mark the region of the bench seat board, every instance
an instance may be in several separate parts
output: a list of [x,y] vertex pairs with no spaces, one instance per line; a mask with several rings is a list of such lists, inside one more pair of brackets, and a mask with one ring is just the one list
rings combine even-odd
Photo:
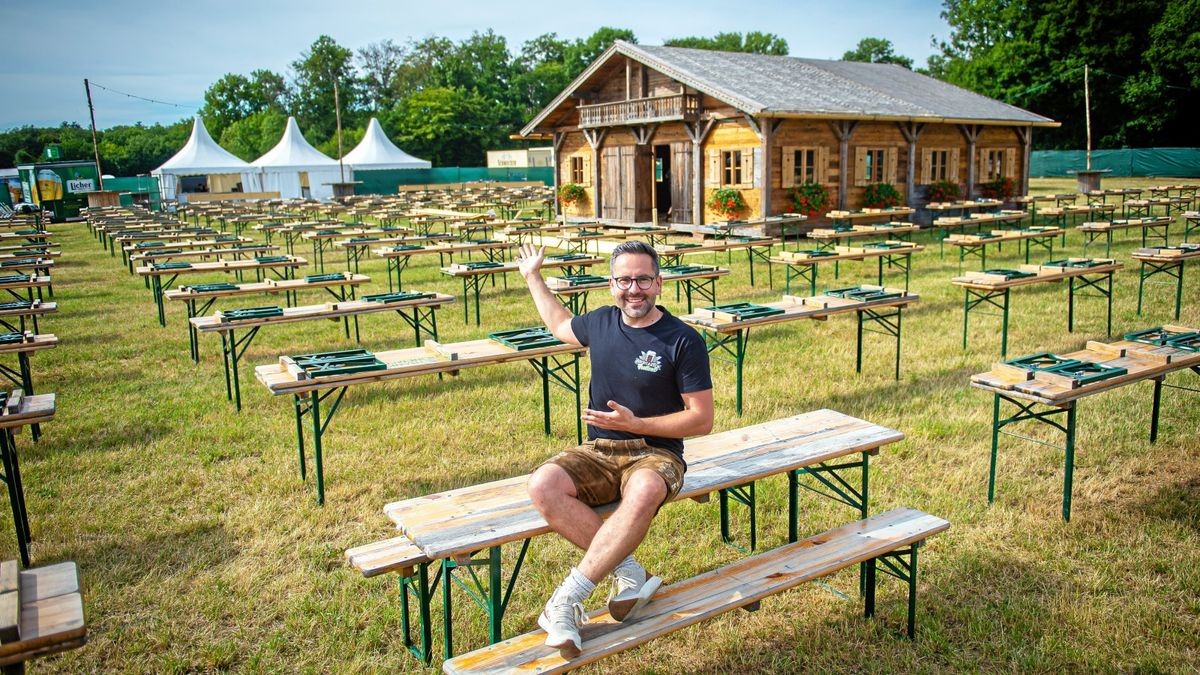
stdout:
[[[904,437],[900,432],[830,410],[821,410],[686,441],[684,458],[690,464],[677,500],[700,497],[722,489],[860,452],[870,452]],[[548,532],[548,525],[533,506],[526,491],[527,475],[389,504],[383,510],[430,559],[450,557]],[[595,509],[603,518],[615,511],[615,503]]]
[[612,619],[605,608],[591,613],[581,630],[584,652],[574,659],[564,660],[556,649],[544,646],[545,631],[536,630],[445,661],[443,671],[449,674],[510,672],[514,670],[542,673],[555,673],[573,669],[681,629],[837,571],[921,541],[950,527],[946,520],[908,508],[899,508],[745,559],[661,589],[631,622],[620,623]]
[[20,571],[21,625],[21,640],[0,646],[0,665],[10,665],[38,656],[79,646],[87,640],[81,596],[79,592],[77,567],[73,561],[44,567]]
[[371,577],[398,570],[402,576],[411,576],[413,566],[430,561],[422,551],[404,536],[399,536],[349,549],[344,553],[350,564],[361,571],[364,577]]

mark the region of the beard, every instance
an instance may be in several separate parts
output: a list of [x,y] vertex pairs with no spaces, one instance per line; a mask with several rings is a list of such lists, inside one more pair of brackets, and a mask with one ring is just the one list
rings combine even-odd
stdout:
[[[631,319],[639,319],[644,317],[655,307],[654,303],[655,297],[643,294],[631,298],[625,295],[618,298],[616,303],[622,313],[627,317]],[[631,306],[631,302],[640,302],[640,305],[635,306]]]

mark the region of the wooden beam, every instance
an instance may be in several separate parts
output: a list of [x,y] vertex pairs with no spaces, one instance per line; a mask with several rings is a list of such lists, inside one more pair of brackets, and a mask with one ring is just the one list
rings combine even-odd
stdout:
[[592,150],[592,169],[593,177],[592,184],[595,197],[593,201],[594,217],[598,219],[601,215],[602,186],[601,182],[600,149],[607,133],[607,129],[584,129],[582,133]]
[[760,198],[760,216],[765,219],[771,214],[772,179],[771,172],[772,164],[771,160],[772,156],[771,149],[773,136],[779,125],[779,120],[765,119],[761,121],[761,135],[762,144],[761,161],[756,163],[756,170],[760,171],[762,176]]
[[693,188],[692,192],[693,210],[693,225],[703,225],[704,188],[703,170],[705,163],[702,154],[703,142],[715,124],[714,119],[706,118],[692,123],[684,123],[685,132],[692,143],[692,157],[693,169],[692,174]]
[[650,124],[630,127],[637,145],[646,145],[650,143],[654,136],[657,129],[658,124]]
[[[554,167],[553,182],[554,195],[558,195],[558,190],[560,186],[559,181],[561,173],[561,161],[560,150],[567,134],[557,131],[553,134],[552,157],[552,166]],[[554,214],[556,219],[562,215],[561,204],[557,198],[553,200],[554,206]]]
[[639,98],[646,98],[649,96],[648,77],[648,69],[644,64],[640,64],[639,69],[640,79],[639,86]]
[[761,140],[764,136],[764,133],[758,120],[757,120],[748,113],[743,112],[742,115],[750,127]]
[[975,196],[976,172],[976,143],[982,129],[980,125],[957,125],[960,132],[967,141],[968,145],[968,157],[967,180],[965,195],[968,199]]
[[846,209],[849,172],[848,167],[849,161],[848,148],[850,139],[859,122],[848,120],[830,122],[831,127],[839,142],[839,182],[838,209]]
[[625,100],[629,101],[632,97],[632,60],[627,56],[625,59]]
[[1023,159],[1023,168],[1021,181],[1018,187],[1019,194],[1024,195],[1028,194],[1030,174],[1031,151],[1033,126],[1014,128],[1022,147]]
[[917,164],[917,143],[925,124],[913,122],[898,122],[897,125],[908,144],[908,159],[906,169],[906,180],[905,193],[906,205],[912,207],[916,201],[915,188],[915,172]]

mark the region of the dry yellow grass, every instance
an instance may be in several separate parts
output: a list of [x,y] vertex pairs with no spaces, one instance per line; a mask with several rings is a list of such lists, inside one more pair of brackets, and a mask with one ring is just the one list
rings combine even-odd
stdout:
[[[80,565],[91,638],[87,647],[34,665],[42,672],[328,671],[421,671],[401,644],[398,592],[392,579],[364,579],[342,562],[343,549],[387,536],[391,528],[380,507],[390,500],[521,474],[574,438],[568,396],[554,390],[554,437],[541,433],[540,386],[527,364],[477,370],[443,381],[425,378],[351,389],[326,438],[327,506],[315,506],[312,484],[298,481],[291,401],[269,396],[247,373],[282,354],[344,347],[340,326],[301,324],[262,332],[245,357],[242,414],[225,401],[217,339],[201,336],[202,363],[189,362],[182,307],[169,307],[168,328],[157,327],[150,294],[79,225],[59,225],[64,255],[54,278],[61,312],[42,323],[63,345],[33,358],[37,390],[59,394],[59,413],[36,446],[20,437],[36,564],[75,559]],[[998,318],[972,317],[973,346],[961,350],[962,293],[947,281],[958,272],[956,259],[939,260],[935,246],[915,258],[912,286],[923,298],[905,317],[902,379],[891,380],[891,347],[884,338],[869,335],[863,375],[854,375],[852,317],[785,325],[755,333],[747,366],[745,415],[733,413],[733,369],[714,362],[719,430],[828,406],[903,431],[908,439],[885,449],[872,465],[872,511],[907,505],[944,516],[953,526],[923,549],[916,642],[899,638],[904,609],[901,583],[882,581],[878,622],[860,619],[860,606],[815,585],[769,600],[757,614],[733,613],[600,663],[593,672],[993,671],[1182,671],[1200,665],[1200,468],[1200,408],[1193,393],[1167,389],[1159,443],[1147,443],[1151,385],[1144,383],[1085,400],[1081,406],[1073,522],[1060,521],[1061,452],[1007,439],[1001,452],[997,503],[985,504],[991,397],[967,386],[968,377],[999,359]],[[665,508],[638,556],[670,582],[705,571],[740,555],[718,541],[716,503]],[[1105,336],[1101,300],[1084,299],[1075,334],[1065,332],[1065,288],[1050,286],[1016,293],[1009,355],[1070,350]],[[535,541],[510,609],[505,631],[529,630],[545,596],[577,555],[550,536]],[[491,330],[535,324],[537,315],[515,275],[505,288],[487,288],[483,328],[464,325],[458,305],[443,311],[439,321],[443,341],[477,338]],[[1169,290],[1154,288],[1144,317],[1135,316],[1137,273],[1128,258],[1134,239],[1120,234],[1114,255],[1128,264],[1117,280],[1113,335],[1169,321]],[[762,547],[785,541],[783,479],[761,486]],[[411,332],[393,316],[363,319],[364,347],[382,349],[410,344]],[[719,282],[721,300],[771,300],[782,290],[750,286],[744,258],[734,258],[734,275]],[[806,498],[804,522],[814,532],[850,519],[848,510]],[[461,293],[426,260],[405,273],[406,286]],[[458,648],[483,645],[485,625],[460,596]],[[1199,269],[1189,270],[1182,323],[1200,327]],[[874,266],[844,265],[842,282],[872,282]],[[382,262],[373,258],[362,270],[374,277],[368,292],[386,287]],[[0,542],[16,556],[6,507],[0,514]],[[854,574],[832,577],[829,586],[853,597]],[[1034,181],[1041,192],[1070,190],[1072,181]],[[1016,264],[1017,253],[1007,249],[990,265]],[[1106,186],[1167,181],[1107,179]],[[1067,251],[1081,252],[1081,238],[1072,232]]]

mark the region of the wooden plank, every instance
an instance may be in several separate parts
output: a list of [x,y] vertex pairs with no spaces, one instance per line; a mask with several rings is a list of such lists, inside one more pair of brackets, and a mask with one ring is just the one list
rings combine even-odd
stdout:
[[443,671],[450,674],[511,672],[517,669],[543,673],[565,672],[740,607],[756,607],[762,599],[886,553],[906,547],[949,528],[948,521],[904,507],[754,556],[661,589],[632,621],[616,622],[603,609],[592,613],[581,629],[584,652],[572,660],[564,660],[557,650],[544,646],[545,633],[539,630],[445,661]]

